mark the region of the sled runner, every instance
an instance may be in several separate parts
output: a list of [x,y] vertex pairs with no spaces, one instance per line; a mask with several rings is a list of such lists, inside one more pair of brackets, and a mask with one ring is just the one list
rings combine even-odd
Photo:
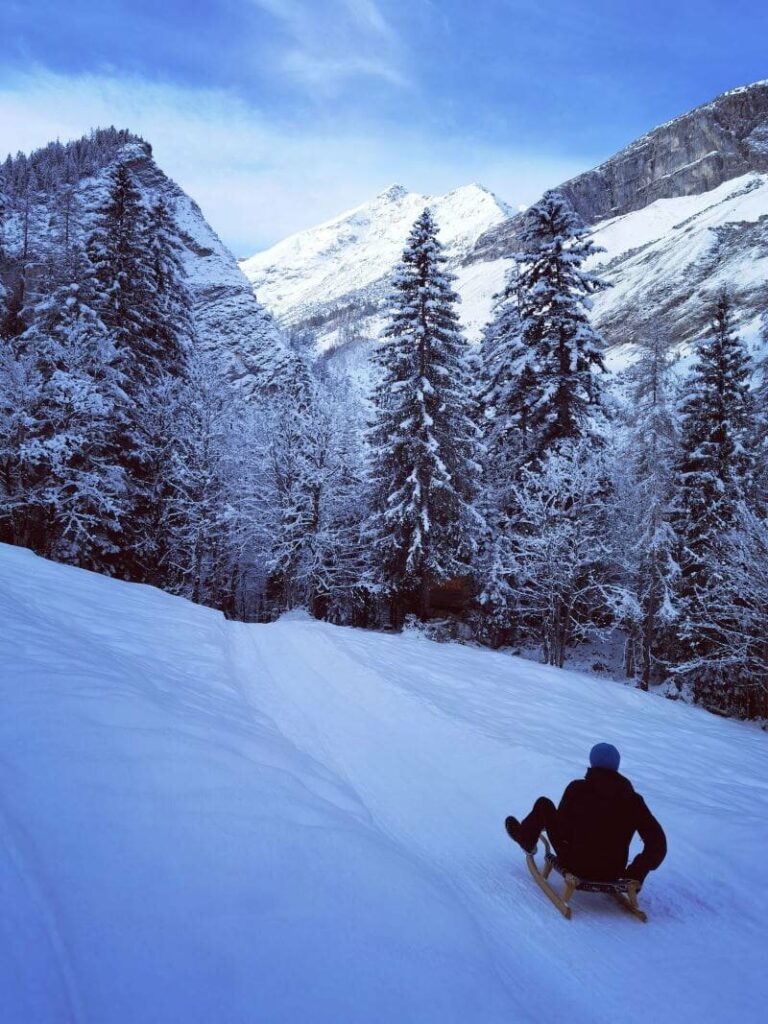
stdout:
[[[534,858],[536,850],[526,855],[527,864],[534,879],[541,889],[566,918],[570,920],[572,912],[569,901],[575,891],[600,892],[609,894],[626,910],[641,921],[646,922],[648,917],[638,906],[637,899],[638,883],[631,879],[624,879],[613,882],[595,882],[580,879],[558,864],[556,857],[552,850],[546,834],[542,832],[540,838],[544,845],[545,850],[543,870],[539,870]],[[561,896],[557,893],[548,880],[553,868],[565,879],[565,888]]]

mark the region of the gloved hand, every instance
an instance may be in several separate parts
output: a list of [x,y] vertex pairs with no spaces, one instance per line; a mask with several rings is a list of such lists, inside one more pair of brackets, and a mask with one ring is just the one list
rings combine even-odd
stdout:
[[625,879],[627,881],[632,880],[637,883],[637,891],[640,891],[647,875],[647,871],[644,871],[633,863],[629,865],[626,872]]

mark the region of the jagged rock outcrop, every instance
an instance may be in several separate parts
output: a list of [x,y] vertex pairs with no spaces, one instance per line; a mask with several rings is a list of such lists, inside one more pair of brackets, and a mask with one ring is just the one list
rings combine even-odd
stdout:
[[[229,374],[250,393],[269,387],[285,348],[284,338],[272,315],[259,303],[250,284],[239,268],[236,260],[206,221],[198,205],[178,185],[165,175],[152,158],[151,149],[146,143],[134,143],[121,149],[116,158],[127,163],[148,196],[163,196],[171,207],[183,247],[182,258],[186,274],[186,282],[193,299],[193,316],[199,342],[206,350],[214,352],[223,360]],[[97,190],[101,184],[97,181],[90,186]]]
[[646,134],[599,167],[566,183],[560,188],[587,223],[592,223],[645,207],[658,199],[699,194],[713,190],[724,182],[754,171],[768,172],[768,85],[767,81],[732,91]]

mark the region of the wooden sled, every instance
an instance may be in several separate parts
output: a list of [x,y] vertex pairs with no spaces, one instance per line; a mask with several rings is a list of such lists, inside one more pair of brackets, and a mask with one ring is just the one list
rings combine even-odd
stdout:
[[[540,838],[545,848],[544,865],[543,870],[539,870],[534,858],[536,850],[526,855],[526,859],[530,872],[537,884],[567,920],[571,918],[572,912],[569,902],[575,891],[600,892],[609,894],[626,910],[642,922],[647,922],[647,915],[638,907],[637,896],[639,884],[633,879],[624,879],[613,882],[593,882],[580,879],[559,865],[545,833],[541,833]],[[564,878],[565,886],[562,896],[557,893],[548,880],[553,868]]]

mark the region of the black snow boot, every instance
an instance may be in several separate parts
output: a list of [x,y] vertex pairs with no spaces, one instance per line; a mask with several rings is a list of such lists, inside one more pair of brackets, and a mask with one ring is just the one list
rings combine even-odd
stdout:
[[514,816],[508,816],[505,820],[505,825],[508,835],[528,854],[534,854],[536,847],[535,839],[531,845],[527,836],[521,836],[521,824]]

